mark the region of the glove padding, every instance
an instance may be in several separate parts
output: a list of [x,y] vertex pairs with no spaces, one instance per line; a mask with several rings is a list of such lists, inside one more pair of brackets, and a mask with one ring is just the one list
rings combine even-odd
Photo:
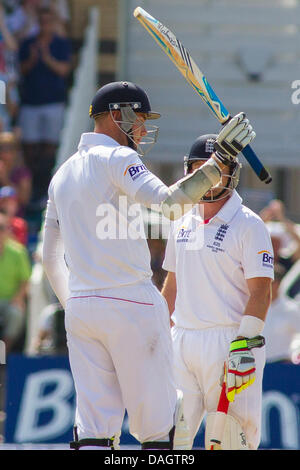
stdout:
[[234,161],[239,153],[257,136],[246,117],[245,113],[241,112],[232,118],[223,128],[220,132],[214,144],[215,152],[216,157],[224,164],[227,165]]
[[263,336],[258,336],[250,339],[245,338],[241,339],[237,339],[231,342],[229,355],[227,363],[226,392],[227,397],[230,402],[233,402],[235,398],[235,394],[237,394],[251,385],[255,380],[255,370],[256,372],[255,360],[251,349],[255,347],[262,347],[265,343]]

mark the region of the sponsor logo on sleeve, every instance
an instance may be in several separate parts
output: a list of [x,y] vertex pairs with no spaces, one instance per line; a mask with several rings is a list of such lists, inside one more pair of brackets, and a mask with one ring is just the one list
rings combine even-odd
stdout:
[[270,251],[266,250],[263,250],[258,252],[259,255],[262,255],[262,265],[265,267],[273,268],[274,261],[274,257],[272,255]]
[[132,164],[128,166],[127,165],[126,171],[125,169],[124,176],[128,173],[133,181],[143,174],[150,172],[144,164]]

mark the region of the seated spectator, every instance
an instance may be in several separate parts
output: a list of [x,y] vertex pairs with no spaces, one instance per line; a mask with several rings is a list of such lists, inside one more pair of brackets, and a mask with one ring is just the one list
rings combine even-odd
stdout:
[[16,215],[20,217],[25,217],[26,208],[31,198],[32,190],[32,178],[31,173],[28,168],[26,168],[22,160],[22,155],[19,148],[19,144],[18,140],[14,134],[9,132],[0,133],[0,186],[10,186],[14,187],[17,193],[17,196],[19,207],[18,211]]
[[26,248],[22,245],[10,239],[9,224],[9,217],[0,210],[0,309],[1,338],[4,340],[7,352],[13,352],[15,344],[24,328],[25,320],[27,293],[28,282],[31,274],[31,267]]
[[35,339],[34,349],[37,354],[47,354],[64,355],[68,354],[66,334],[64,323],[64,311],[62,307],[59,303],[53,303],[44,308],[40,315],[39,322],[39,328],[36,340]]
[[266,339],[266,362],[291,362],[291,347],[294,336],[300,333],[300,312],[299,305],[291,299],[280,292],[280,284],[286,273],[285,268],[279,264],[275,264],[274,269],[274,280],[272,284],[272,302],[268,311],[263,333]]
[[50,181],[55,163],[60,134],[63,125],[67,83],[66,79],[70,71],[71,63],[71,55],[70,40],[55,35],[55,17],[51,10],[44,8],[39,11],[39,20],[40,30],[39,34],[23,42],[20,49],[21,85],[21,95],[20,126],[22,130],[22,138],[25,163],[31,171],[33,176],[33,197],[34,201],[41,200],[41,204],[46,204],[48,186]]
[[26,246],[28,242],[28,225],[25,219],[24,219],[15,215],[19,212],[18,211],[19,207],[16,190],[12,187],[8,186],[3,186],[5,187],[0,188],[0,209],[4,211],[8,215],[9,219],[11,236],[13,239]]

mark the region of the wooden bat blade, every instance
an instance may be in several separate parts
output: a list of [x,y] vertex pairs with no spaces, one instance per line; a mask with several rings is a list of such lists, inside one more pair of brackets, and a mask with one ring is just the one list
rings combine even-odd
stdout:
[[[221,124],[225,124],[231,117],[229,113],[208,82],[206,78],[200,70],[195,62],[183,45],[176,37],[172,31],[161,23],[147,12],[138,6],[134,11],[134,15],[168,56],[178,69],[190,85],[208,106],[211,111]],[[249,144],[242,152],[250,165],[261,181],[263,181],[267,184],[271,182],[272,178],[259,159]]]
[[207,80],[183,45],[169,29],[140,7],[137,7],[134,12],[134,15],[140,22],[155,40],[158,44],[168,56],[187,81],[209,107],[212,112],[219,121],[219,122],[223,124],[230,118],[228,110],[224,106],[221,101],[210,86]]

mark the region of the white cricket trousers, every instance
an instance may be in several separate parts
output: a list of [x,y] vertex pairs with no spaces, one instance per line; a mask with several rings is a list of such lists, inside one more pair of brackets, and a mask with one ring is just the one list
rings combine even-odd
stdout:
[[[220,378],[222,374],[224,361],[228,358],[230,342],[237,336],[237,328],[225,327],[208,328],[201,330],[194,330],[179,328],[175,326],[172,330],[176,384],[183,392],[185,417],[190,429],[192,440],[194,438],[206,413],[216,412],[216,410],[221,389],[220,384]],[[240,424],[245,434],[249,448],[255,449],[259,446],[261,434],[262,388],[263,372],[265,361],[265,347],[252,349],[256,363],[256,378],[254,383],[235,397],[235,401],[229,405],[228,414],[232,415]]]
[[172,346],[169,323],[168,307],[165,300],[150,280],[121,288],[77,292],[67,301],[65,318],[70,364],[76,391],[76,414],[75,423],[78,429],[79,438],[103,438],[112,437],[121,429],[126,408],[129,420],[129,430],[134,437],[141,442],[160,439],[168,434],[173,425],[173,418],[177,399],[173,371]]

